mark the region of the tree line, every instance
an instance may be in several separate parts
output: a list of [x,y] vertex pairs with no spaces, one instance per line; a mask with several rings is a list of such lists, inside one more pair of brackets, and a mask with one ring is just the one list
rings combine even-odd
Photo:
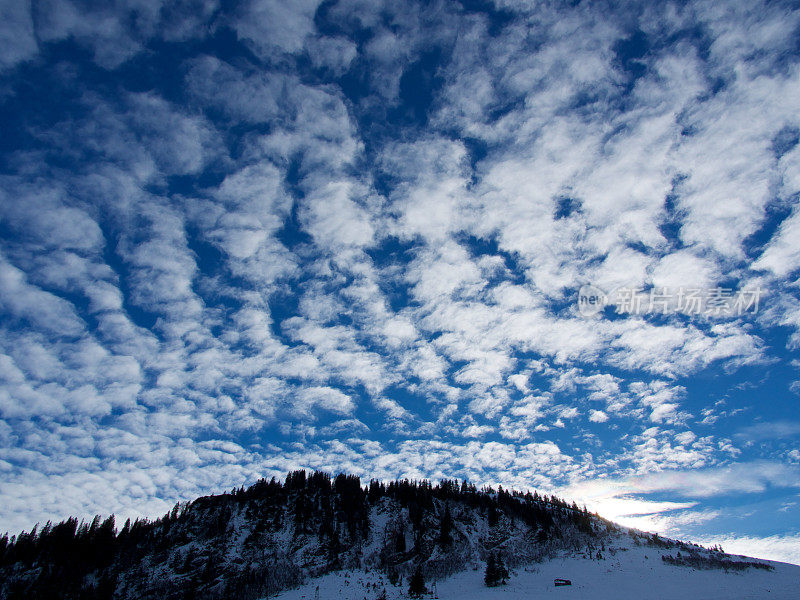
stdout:
[[[377,565],[389,575],[405,572],[433,573],[447,568],[432,563],[433,545],[443,549],[437,555],[458,556],[460,540],[452,510],[481,515],[492,529],[505,518],[526,523],[537,543],[544,544],[566,525],[591,536],[599,518],[557,497],[476,486],[465,481],[445,480],[436,483],[404,479],[386,482],[373,480],[363,485],[359,476],[299,470],[288,473],[284,480],[262,479],[252,485],[182,503],[158,519],[128,519],[119,530],[113,516],[82,521],[72,517],[54,525],[50,522],[14,536],[0,536],[0,599],[75,598],[94,600],[117,598],[239,598],[247,600],[275,592],[301,582],[305,574],[292,552],[275,543],[277,532],[290,530],[292,539],[315,540],[315,554],[310,560],[314,575],[353,565],[359,558],[371,533],[385,535]],[[383,532],[371,532],[370,511],[386,502],[398,507],[404,517]]]

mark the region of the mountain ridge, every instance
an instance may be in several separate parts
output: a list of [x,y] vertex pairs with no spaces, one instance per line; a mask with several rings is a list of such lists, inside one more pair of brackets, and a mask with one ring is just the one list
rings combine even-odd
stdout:
[[736,560],[721,551],[624,528],[558,497],[486,487],[480,489],[465,481],[443,480],[435,485],[426,480],[371,481],[364,486],[358,476],[300,471],[290,472],[283,481],[262,479],[250,486],[180,504],[159,519],[130,519],[117,531],[114,517],[79,523],[75,517],[0,540],[0,599],[53,598],[98,600],[140,598],[253,600],[301,586],[308,581],[340,571],[375,572],[395,587],[418,571],[423,580],[439,580],[480,567],[495,559],[512,570],[567,554],[599,562],[621,545],[647,546],[678,554],[661,554],[663,563],[692,569],[771,570],[770,562]]

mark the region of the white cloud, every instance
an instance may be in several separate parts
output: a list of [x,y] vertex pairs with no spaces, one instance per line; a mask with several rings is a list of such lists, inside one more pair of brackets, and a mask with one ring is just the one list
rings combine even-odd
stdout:
[[730,533],[722,535],[709,536],[696,541],[706,546],[721,545],[728,554],[739,554],[745,556],[790,563],[796,565],[800,564],[800,536],[785,535],[759,536],[746,536]]
[[300,0],[296,2],[286,3],[279,0],[249,0],[244,6],[241,14],[234,23],[237,33],[259,54],[268,58],[275,49],[286,52],[296,52],[302,48],[306,37],[315,30],[313,17],[321,0]]
[[348,414],[352,412],[354,408],[354,404],[351,398],[339,390],[334,388],[324,387],[310,387],[302,389],[299,393],[302,408],[307,409],[313,407],[318,407],[322,409],[342,414]]
[[0,307],[18,319],[22,319],[54,336],[79,336],[85,331],[85,324],[77,314],[74,305],[59,297],[28,283],[26,275],[0,255]]
[[704,498],[722,494],[739,493],[752,493],[762,491],[769,485],[798,487],[795,467],[767,461],[759,461],[751,463],[736,463],[731,466],[692,471],[675,472],[665,471],[634,478],[633,485],[639,493],[649,493],[668,490],[694,497]]
[[35,55],[38,51],[38,47],[34,33],[33,22],[31,14],[31,6],[29,1],[4,3],[0,10],[0,64],[4,68],[8,68]]
[[369,213],[356,202],[355,196],[360,195],[350,182],[331,182],[317,189],[307,199],[302,214],[306,229],[315,239],[318,246],[335,250],[344,247],[353,247],[357,248],[370,245],[373,240],[374,232]]
[[202,56],[193,61],[187,76],[188,89],[208,106],[221,109],[231,118],[253,123],[266,122],[280,115],[279,102],[283,87],[293,83],[293,78],[283,75],[276,75],[269,77],[241,71],[215,57],[209,56]]
[[338,37],[310,37],[306,39],[306,49],[315,67],[330,69],[334,74],[339,75],[346,72],[352,62],[356,57],[358,53],[356,44],[346,38]]
[[664,256],[654,267],[651,278],[654,287],[675,290],[682,288],[689,288],[710,289],[716,284],[720,277],[719,266],[715,261],[702,258],[687,250],[680,250]]
[[753,264],[753,268],[769,270],[777,277],[785,277],[800,268],[800,246],[797,242],[800,237],[800,210],[796,206],[793,212],[781,225],[777,233],[771,240],[762,254]]

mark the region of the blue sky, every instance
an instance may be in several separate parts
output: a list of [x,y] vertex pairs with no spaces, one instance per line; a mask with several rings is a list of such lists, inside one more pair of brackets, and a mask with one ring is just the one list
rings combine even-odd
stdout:
[[[789,2],[426,2],[242,0],[238,2],[135,0],[109,2],[1,0],[0,10],[0,529],[14,531],[71,514],[157,515],[177,502],[303,467],[375,477],[453,477],[567,496],[624,523],[756,555],[800,562],[800,417],[797,410],[800,391],[800,12]],[[727,290],[729,302],[758,290],[758,308],[739,313],[681,309],[677,290]],[[616,303],[627,288],[646,305],[651,292],[670,291],[662,311],[619,312]],[[606,307],[594,315],[579,311],[578,294],[584,284],[605,294]]]

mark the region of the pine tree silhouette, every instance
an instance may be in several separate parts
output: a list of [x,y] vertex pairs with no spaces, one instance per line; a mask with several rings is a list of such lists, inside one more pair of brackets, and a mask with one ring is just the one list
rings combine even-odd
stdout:
[[449,504],[446,504],[445,511],[442,517],[440,527],[439,543],[443,546],[449,546],[452,542],[452,536],[453,520],[450,511]]
[[421,570],[421,566],[418,565],[410,580],[408,591],[409,596],[418,598],[425,594],[427,590],[425,586],[424,578]]
[[486,586],[491,587],[497,586],[499,584],[500,578],[496,560],[494,553],[490,553],[487,559],[484,580]]
[[497,567],[497,571],[499,579],[499,583],[505,585],[509,577],[509,572],[505,566],[501,556],[498,552],[496,563]]

